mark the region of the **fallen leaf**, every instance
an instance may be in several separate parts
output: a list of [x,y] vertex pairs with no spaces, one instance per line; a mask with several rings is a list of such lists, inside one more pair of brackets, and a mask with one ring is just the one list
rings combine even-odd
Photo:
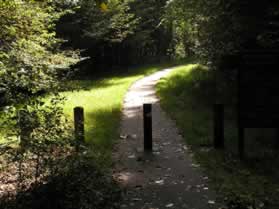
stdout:
[[175,153],[181,152],[184,151],[180,148],[176,150],[175,149]]
[[260,203],[259,206],[261,208],[262,208],[266,205],[264,203]]
[[193,162],[192,166],[198,168],[196,167],[200,167],[200,165],[198,164],[194,164]]
[[160,184],[160,185],[164,184],[164,180],[159,180],[155,181],[156,184]]
[[127,139],[128,135],[120,135],[120,138],[123,139]]
[[190,185],[188,185],[185,190],[188,191],[193,187]]
[[172,203],[170,203],[165,206],[165,207],[169,208],[174,206],[174,204]]
[[134,155],[129,155],[128,157],[129,159],[133,159],[137,157],[133,154]]

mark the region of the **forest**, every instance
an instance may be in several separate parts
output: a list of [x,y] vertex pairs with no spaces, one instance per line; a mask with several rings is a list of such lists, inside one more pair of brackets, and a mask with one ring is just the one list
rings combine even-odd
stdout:
[[[121,208],[123,191],[111,174],[114,165],[112,153],[119,138],[128,137],[119,132],[124,95],[135,81],[145,76],[169,67],[174,67],[176,72],[158,83],[156,90],[161,100],[162,107],[176,122],[183,135],[196,156],[196,160],[201,164],[212,179],[212,186],[219,195],[219,201],[225,203],[227,209],[278,209],[278,182],[275,177],[278,173],[278,135],[275,141],[269,137],[279,133],[267,130],[252,130],[251,142],[247,146],[247,155],[251,154],[250,159],[239,160],[237,156],[236,133],[232,127],[237,119],[236,106],[238,102],[237,78],[242,69],[243,55],[252,52],[263,53],[279,54],[279,1],[275,0],[262,1],[248,0],[61,0],[0,0],[0,208],[6,209],[11,208],[72,209],[85,208],[104,209]],[[212,105],[216,103],[224,104],[226,109],[225,128],[226,147],[228,151],[211,149],[213,143],[211,125]],[[73,125],[73,109],[77,106],[83,106],[85,110],[85,135],[78,141]],[[248,76],[261,76],[255,71],[250,71]],[[254,138],[266,138],[266,141],[254,142]],[[192,71],[181,66],[188,66],[193,63]],[[267,166],[272,162],[275,166]],[[268,79],[273,79],[271,73]]]

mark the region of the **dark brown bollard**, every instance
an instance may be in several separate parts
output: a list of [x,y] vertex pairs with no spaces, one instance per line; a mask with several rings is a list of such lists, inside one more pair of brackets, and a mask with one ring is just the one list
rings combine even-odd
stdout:
[[222,104],[215,104],[214,107],[214,148],[219,149],[223,149],[224,147],[224,105]]
[[147,152],[152,152],[152,105],[150,104],[143,104],[143,117],[144,137],[144,151]]
[[82,143],[85,141],[84,132],[84,111],[83,107],[75,107],[74,110],[74,121],[75,137],[76,141],[77,139],[77,144]]

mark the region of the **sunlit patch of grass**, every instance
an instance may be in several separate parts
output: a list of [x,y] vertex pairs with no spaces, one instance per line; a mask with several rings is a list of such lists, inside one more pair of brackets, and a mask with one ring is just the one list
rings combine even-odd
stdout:
[[84,81],[75,81],[76,84],[83,86],[87,83],[87,89],[70,92],[64,92],[63,94],[66,98],[65,108],[65,112],[71,120],[73,117],[73,108],[77,106],[83,107],[85,112],[85,138],[87,142],[92,143],[96,146],[109,147],[112,145],[113,141],[117,136],[119,124],[122,102],[124,96],[131,83],[143,76],[141,75],[136,75],[125,78],[112,78],[105,80],[108,82]]
[[166,67],[169,65],[158,65],[156,66],[146,66],[122,71],[120,70],[116,75],[101,79],[93,80],[77,80],[69,82],[67,85],[73,88],[75,90],[63,92],[62,94],[66,99],[64,110],[70,122],[73,124],[73,108],[77,106],[83,107],[85,112],[85,139],[88,144],[92,146],[92,151],[96,150],[101,151],[102,155],[110,155],[113,145],[119,137],[119,129],[121,118],[121,112],[123,100],[125,95],[132,83],[146,75],[150,74]]
[[[171,111],[168,111],[171,116],[176,119],[178,124],[181,128],[187,132],[187,140],[190,144],[203,145],[210,143],[210,137],[211,125],[210,121],[211,117],[211,113],[209,109],[211,106],[204,103],[205,101],[209,103],[212,99],[207,91],[201,92],[197,92],[200,87],[200,80],[204,79],[201,74],[207,74],[207,70],[203,68],[197,64],[192,63],[184,66],[178,67],[170,74],[170,76],[160,81],[157,86],[159,96],[162,98],[161,103],[164,108]],[[196,98],[191,97],[194,93],[198,97]]]

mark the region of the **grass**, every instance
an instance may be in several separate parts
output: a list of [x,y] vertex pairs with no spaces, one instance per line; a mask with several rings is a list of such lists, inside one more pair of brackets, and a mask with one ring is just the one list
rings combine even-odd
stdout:
[[187,143],[195,154],[195,158],[202,166],[210,177],[212,185],[216,190],[220,200],[225,202],[229,208],[236,209],[256,209],[260,208],[279,209],[279,185],[277,179],[279,173],[278,164],[278,155],[276,155],[276,149],[272,148],[272,135],[271,130],[247,130],[246,144],[246,148],[248,158],[244,161],[240,161],[236,153],[237,143],[235,121],[235,114],[232,108],[226,106],[225,135],[226,150],[220,151],[212,149],[213,140],[212,105],[214,101],[213,94],[213,77],[206,67],[201,66],[193,62],[177,68],[167,77],[159,82],[157,86],[157,92],[161,99],[161,105],[171,117],[175,120]]
[[63,92],[62,95],[66,97],[66,102],[64,108],[65,113],[73,125],[73,108],[77,106],[83,106],[85,113],[85,139],[88,144],[92,146],[93,150],[97,150],[101,152],[103,156],[107,156],[109,158],[113,145],[119,137],[119,129],[121,117],[121,112],[123,100],[126,93],[133,82],[147,75],[169,66],[170,65],[162,64],[161,65],[147,66],[140,67],[123,70],[119,70],[112,75],[106,75],[106,78],[76,80],[68,83],[67,86],[70,86],[74,90]]

